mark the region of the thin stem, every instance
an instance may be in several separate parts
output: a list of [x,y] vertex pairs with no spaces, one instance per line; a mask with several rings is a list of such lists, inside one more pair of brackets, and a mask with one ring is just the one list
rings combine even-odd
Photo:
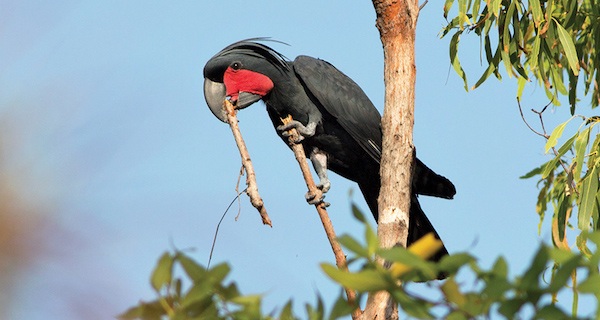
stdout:
[[258,189],[255,177],[255,173],[253,167],[249,154],[244,141],[241,135],[236,114],[236,110],[229,100],[224,100],[224,107],[226,111],[228,122],[230,126],[240,153],[242,164],[246,172],[247,193],[253,206],[258,210],[261,216],[263,224],[273,227],[271,221],[264,206],[264,203],[258,192]]
[[[326,210],[326,206],[324,202],[320,202],[315,205],[317,211],[334,254],[337,267],[342,270],[348,271],[346,260],[346,257],[341,247],[337,241],[337,238],[331,221]],[[310,193],[315,195],[318,199],[322,196],[322,192],[316,185],[312,176],[303,147],[302,145],[294,142],[297,141],[298,135],[297,129],[293,128],[288,131],[290,133],[289,140],[289,144],[292,149],[296,159],[300,166],[306,184]],[[349,302],[353,306],[356,302],[356,293],[352,290],[348,288],[344,288]],[[352,318],[357,320],[361,313],[360,308],[357,308],[353,313]],[[281,119],[284,125],[294,120],[289,115],[287,118]]]

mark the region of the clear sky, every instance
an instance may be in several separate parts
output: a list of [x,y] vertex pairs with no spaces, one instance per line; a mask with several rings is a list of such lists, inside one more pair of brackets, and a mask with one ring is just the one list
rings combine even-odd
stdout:
[[[355,80],[382,111],[383,101],[382,54],[371,1],[187,1],[152,3],[145,1],[64,1],[56,2],[3,0],[0,6],[0,110],[1,172],[29,214],[41,215],[44,223],[26,231],[37,235],[33,246],[39,253],[19,273],[18,285],[12,287],[8,319],[106,319],[143,300],[155,298],[147,279],[160,253],[171,248],[195,248],[191,256],[206,265],[217,222],[234,195],[240,160],[228,126],[215,119],[204,103],[202,69],[207,60],[226,45],[245,38],[267,36],[290,44],[272,46],[291,59],[302,54],[326,59]],[[444,23],[441,3],[430,1],[420,15],[417,36],[417,79],[415,141],[419,158],[434,170],[452,180],[458,189],[453,201],[421,197],[422,206],[451,252],[468,251],[479,258],[483,266],[490,266],[498,255],[507,257],[513,275],[526,267],[539,243],[550,241],[547,226],[538,237],[535,205],[537,190],[535,181],[517,178],[544,161],[543,141],[526,128],[519,115],[515,99],[516,81],[507,77],[501,82],[492,79],[475,91],[467,93],[448,62],[448,40],[437,37]],[[261,102],[239,113],[240,123],[256,169],[259,188],[273,222],[273,229],[264,226],[246,197],[242,198],[240,219],[233,221],[238,209],[231,210],[221,226],[212,263],[228,262],[233,269],[230,279],[236,280],[244,293],[264,293],[266,311],[280,307],[292,297],[300,311],[304,302],[313,302],[317,291],[331,303],[339,290],[321,271],[318,263],[335,261],[315,211],[304,202],[305,186],[292,154],[276,135]],[[362,236],[362,226],[351,217],[349,190],[360,207],[367,209],[356,185],[332,174],[332,187],[327,196],[329,211],[337,232]],[[461,56],[472,85],[481,72],[478,38],[471,34],[464,38]],[[525,109],[539,109],[547,103],[543,90],[532,84],[525,91]],[[567,118],[568,109],[558,108],[546,117],[549,127]]]

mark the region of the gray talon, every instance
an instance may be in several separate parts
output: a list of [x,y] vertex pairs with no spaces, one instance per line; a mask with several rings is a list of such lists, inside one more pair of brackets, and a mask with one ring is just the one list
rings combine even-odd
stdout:
[[305,137],[309,137],[315,134],[316,127],[316,123],[310,123],[306,126],[300,122],[295,120],[293,120],[287,124],[278,126],[276,129],[282,132],[282,136],[289,137],[290,135],[287,131],[294,128],[298,131],[298,138],[292,142],[297,143],[303,141]]
[[325,202],[324,201],[325,195],[323,194],[321,194],[321,196],[317,198],[318,192],[317,194],[309,192],[306,193],[305,197],[307,202],[311,205],[318,205],[316,204],[324,203],[326,207],[330,205],[329,203]]

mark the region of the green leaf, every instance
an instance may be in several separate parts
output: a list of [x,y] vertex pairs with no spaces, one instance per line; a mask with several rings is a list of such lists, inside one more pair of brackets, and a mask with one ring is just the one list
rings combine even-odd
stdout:
[[396,289],[390,292],[393,299],[399,304],[401,309],[408,315],[414,318],[419,319],[434,319],[433,315],[429,312],[433,305],[429,301],[412,296],[408,295],[401,287],[396,287]]
[[536,35],[533,43],[532,50],[529,56],[528,55],[529,61],[529,65],[532,71],[537,74],[538,73],[534,71],[537,69],[539,61],[539,55],[541,43],[541,37],[538,35]]
[[554,304],[550,304],[546,305],[542,308],[538,310],[534,318],[537,319],[571,319],[572,317],[568,315]]
[[583,232],[576,237],[576,245],[580,252],[589,259],[592,255],[592,253],[587,245],[587,241],[588,237],[587,238],[587,233]]
[[565,286],[566,286],[568,280],[571,276],[574,270],[580,265],[581,257],[582,256],[576,255],[568,261],[564,263],[561,263],[558,269],[555,273],[548,288],[552,292],[557,292]]
[[554,158],[542,166],[542,170],[541,173],[542,179],[546,179],[553,170],[557,168],[559,164],[559,160],[563,157],[566,152],[570,150],[577,136],[577,134],[570,138],[559,148],[558,153]]
[[538,29],[540,25],[544,20],[542,9],[539,0],[529,0],[528,2],[531,10],[534,23]]
[[316,309],[314,308],[309,304],[308,303],[305,305],[309,320],[320,320],[324,319],[324,306],[323,301],[320,295],[317,292],[317,307]]
[[496,67],[495,65],[490,63],[487,68],[482,75],[471,89],[473,90],[479,87],[485,80],[496,71]]
[[456,304],[460,308],[466,303],[466,299],[464,295],[460,291],[458,285],[453,278],[449,278],[442,284],[441,289],[447,301]]
[[557,20],[553,18],[552,20],[555,22],[558,33],[559,39],[563,48],[566,57],[568,61],[570,67],[574,75],[578,75],[579,69],[580,68],[576,49],[572,38],[568,32],[563,28]]
[[504,51],[508,53],[509,51],[510,43],[513,39],[510,35],[510,30],[511,20],[515,9],[516,3],[516,1],[511,1],[506,13],[504,17],[504,21],[500,22],[503,24],[503,35],[502,39],[503,43]]
[[541,275],[544,271],[549,260],[549,256],[548,249],[544,246],[540,246],[531,264],[519,283],[519,287],[525,290],[539,290],[539,280]]
[[460,40],[460,36],[462,33],[462,31],[457,31],[453,36],[449,44],[450,48],[450,60],[453,67],[456,73],[463,79],[465,91],[469,91],[468,86],[466,74],[463,69],[458,58],[458,45]]
[[492,14],[497,17],[500,11],[500,7],[502,2],[501,0],[491,0],[489,5],[490,9],[489,9]]
[[281,312],[278,319],[283,320],[294,320],[297,318],[295,317],[294,316],[292,310],[293,304],[292,300],[289,300],[284,307]]
[[389,287],[390,284],[382,272],[374,270],[365,270],[354,273],[343,271],[332,265],[324,263],[320,266],[326,274],[335,281],[341,284],[342,286],[362,292],[368,292],[384,290]]
[[563,74],[562,69],[559,65],[551,64],[550,66],[551,76],[552,82],[556,91],[562,95],[566,95],[568,93],[565,85],[563,81]]
[[231,269],[230,268],[226,263],[221,263],[210,269],[206,277],[208,280],[209,278],[211,282],[216,283],[221,283],[229,273]]
[[220,288],[219,287],[220,295],[221,293],[223,299],[227,301],[228,300],[230,300],[235,297],[241,295],[239,291],[235,282],[233,282],[228,285]]
[[159,320],[167,313],[161,305],[159,301],[154,301],[152,302],[143,302],[136,306],[129,309],[123,313],[117,316],[118,319],[123,320],[132,320],[136,319],[153,320]]
[[[426,277],[433,278],[437,277],[437,272],[433,266],[433,264],[428,262],[407,249],[400,247],[394,247],[387,249],[382,249],[377,252],[379,256],[385,259],[386,261],[400,263],[406,266],[410,267],[416,271],[420,272],[426,276]],[[393,266],[391,269],[393,270]]]
[[567,219],[571,212],[572,208],[572,203],[571,199],[572,198],[563,193],[557,198],[557,204],[558,210],[555,210],[555,214],[552,218],[557,220],[558,232],[558,240],[562,242],[565,237],[565,230],[567,223]]
[[592,215],[597,208],[596,203],[596,196],[598,192],[598,170],[596,166],[594,166],[591,171],[583,181],[581,189],[581,200],[579,204],[578,221],[578,228],[583,231],[583,230],[587,231],[590,226],[590,222]]
[[241,319],[243,314],[243,318],[248,319],[262,319],[261,312],[261,307],[262,295],[254,295],[249,295],[236,297],[231,300],[231,302],[236,304],[242,306],[242,310],[238,312],[241,315],[232,317],[234,319]]
[[371,256],[370,255],[368,249],[362,246],[357,240],[350,236],[346,235],[343,235],[339,237],[338,236],[337,240],[341,245],[359,256],[367,258]]
[[573,171],[573,176],[575,180],[579,181],[581,174],[586,153],[588,142],[589,144],[589,139],[591,127],[588,127],[578,134],[575,143],[575,165]]
[[542,166],[532,169],[531,171],[520,177],[518,178],[523,179],[527,179],[537,175],[541,174],[542,169],[543,165]]
[[503,50],[500,50],[501,57],[508,75],[509,77],[513,77],[514,73],[512,67],[511,60],[507,51]]
[[494,275],[499,277],[506,278],[508,275],[508,266],[506,260],[502,257],[498,257],[495,262],[492,268],[492,271]]
[[600,295],[600,274],[596,273],[592,274],[590,274],[584,281],[578,284],[577,288],[580,292],[585,293],[591,293],[596,295]]
[[170,252],[165,252],[160,258],[151,276],[151,284],[155,291],[159,291],[162,287],[170,284],[172,278],[173,258],[169,253]]
[[344,293],[338,297],[333,307],[330,315],[328,319],[331,320],[339,319],[339,318],[348,316],[349,315],[354,311],[355,307],[350,304],[343,296]]
[[525,86],[528,82],[528,79],[525,78],[521,76],[518,79],[517,94],[517,98],[520,100],[521,97]]
[[567,121],[563,123],[562,123],[555,128],[548,139],[545,146],[545,152],[547,153],[550,149],[556,145],[559,138],[561,137],[564,130],[566,126],[570,121],[572,118]]
[[519,317],[515,317],[515,315],[519,310],[527,301],[521,298],[513,298],[515,299],[510,299],[505,301],[501,303],[499,309],[498,307],[498,311],[508,319],[514,319]]
[[472,8],[472,15],[474,19],[474,21],[477,21],[477,16],[478,18],[480,8],[480,4],[481,0],[474,0]]
[[367,223],[367,218],[366,220],[365,216],[361,210],[355,205],[357,204],[352,203],[351,207],[353,216],[358,220],[361,222],[366,223]]
[[448,17],[448,13],[452,6],[454,2],[454,0],[446,0],[443,8],[444,14],[444,18],[446,18]]
[[379,247],[379,240],[376,233],[373,229],[369,224],[365,224],[365,238],[367,242],[367,247],[369,255],[370,256],[374,254],[377,250]]
[[461,267],[475,261],[474,257],[466,253],[457,253],[450,255],[444,256],[438,264],[438,267],[440,270],[449,274],[455,274]]
[[195,282],[201,281],[206,275],[206,269],[197,263],[186,255],[181,252],[177,252],[177,258],[179,262],[190,279]]
[[215,291],[216,291],[212,283],[208,282],[203,282],[195,285],[189,289],[185,296],[183,296],[180,302],[180,308],[187,311],[199,314],[204,312],[214,304],[212,297]]
[[501,301],[507,291],[511,290],[513,287],[512,285],[506,277],[502,277],[494,274],[495,275],[489,275],[483,279],[485,279],[486,286],[482,292],[485,296],[496,301]]

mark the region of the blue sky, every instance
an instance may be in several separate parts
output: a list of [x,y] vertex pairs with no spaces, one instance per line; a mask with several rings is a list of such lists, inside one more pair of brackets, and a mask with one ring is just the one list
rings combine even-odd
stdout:
[[[241,39],[266,36],[291,44],[272,46],[291,59],[302,54],[326,59],[355,80],[381,110],[383,104],[382,53],[371,2],[321,1],[284,2],[268,1],[189,1],[153,3],[142,1],[8,1],[0,8],[0,119],[4,170],[21,200],[53,227],[30,230],[42,234],[39,246],[43,253],[28,264],[19,281],[8,316],[13,319],[77,319],[85,311],[88,318],[104,319],[118,314],[141,299],[155,298],[147,279],[159,255],[173,244],[179,248],[196,248],[191,256],[206,264],[217,222],[234,195],[240,161],[228,126],[215,119],[204,103],[202,69],[206,61],[224,46]],[[535,204],[537,193],[535,181],[517,178],[544,161],[543,141],[524,126],[515,103],[516,81],[507,77],[501,82],[492,79],[475,91],[466,93],[461,80],[451,69],[448,57],[448,40],[437,36],[444,23],[441,4],[429,2],[420,15],[417,36],[417,78],[415,140],[419,158],[431,168],[452,180],[458,189],[455,201],[421,198],[421,204],[451,252],[468,251],[479,258],[483,266],[490,266],[499,254],[506,257],[514,274],[524,269],[540,242],[550,239],[546,227],[538,237]],[[275,134],[261,102],[239,113],[240,124],[256,169],[259,188],[273,222],[273,229],[261,225],[259,216],[244,196],[239,221],[233,221],[238,210],[232,210],[222,223],[212,263],[228,262],[233,269],[230,279],[236,280],[244,293],[265,293],[265,310],[271,310],[293,298],[299,310],[304,302],[313,302],[316,290],[330,301],[338,295],[338,288],[320,272],[319,263],[334,261],[316,213],[304,200],[305,186],[291,152]],[[351,217],[349,190],[360,207],[367,209],[356,186],[333,174],[329,213],[338,234],[347,233],[361,237],[363,227]],[[472,84],[483,70],[479,54],[479,40],[474,35],[464,37],[461,57]],[[524,94],[525,109],[539,109],[547,103],[543,90],[530,84]],[[567,118],[568,110],[559,108],[547,115],[549,127]]]

